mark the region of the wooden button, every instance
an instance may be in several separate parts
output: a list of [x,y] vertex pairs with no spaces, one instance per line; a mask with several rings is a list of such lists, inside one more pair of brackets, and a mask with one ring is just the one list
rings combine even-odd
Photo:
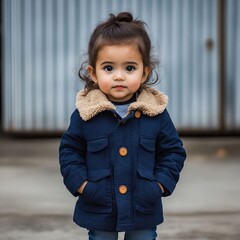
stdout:
[[120,187],[119,185],[119,192],[122,194],[126,194],[127,192],[127,187],[125,185],[121,185]]
[[136,111],[135,114],[135,118],[140,118],[141,116],[141,112],[140,111]]
[[127,148],[123,147],[122,146],[119,150],[119,154],[122,156],[126,156],[128,152]]

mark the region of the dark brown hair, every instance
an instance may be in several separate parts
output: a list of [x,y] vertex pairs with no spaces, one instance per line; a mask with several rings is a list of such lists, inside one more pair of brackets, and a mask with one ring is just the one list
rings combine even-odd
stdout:
[[89,90],[95,88],[94,83],[91,78],[90,78],[86,68],[88,64],[95,69],[97,58],[98,53],[101,48],[107,45],[111,45],[126,44],[134,42],[133,41],[137,44],[142,57],[144,67],[151,67],[151,72],[148,77],[144,84],[155,84],[158,80],[158,75],[155,71],[155,79],[151,79],[152,74],[158,62],[151,57],[151,41],[145,28],[146,23],[142,21],[137,19],[133,19],[132,13],[126,12],[122,12],[115,16],[114,14],[110,14],[110,17],[105,21],[101,23],[96,27],[91,36],[88,46],[88,60],[82,63],[78,73],[79,77],[85,82],[85,89]]

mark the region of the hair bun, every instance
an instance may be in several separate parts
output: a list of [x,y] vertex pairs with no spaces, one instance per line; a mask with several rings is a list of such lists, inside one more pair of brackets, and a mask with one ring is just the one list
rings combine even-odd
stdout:
[[115,22],[113,23],[120,22],[129,22],[133,21],[133,17],[131,13],[127,12],[120,12],[116,17],[114,14],[110,14],[110,15],[111,22]]
[[120,22],[129,22],[133,21],[133,17],[131,13],[127,12],[122,12],[117,15],[117,20]]

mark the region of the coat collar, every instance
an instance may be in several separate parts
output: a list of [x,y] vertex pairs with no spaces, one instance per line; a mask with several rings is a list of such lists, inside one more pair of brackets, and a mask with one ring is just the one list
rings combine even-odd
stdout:
[[[116,110],[115,106],[109,101],[104,93],[99,89],[93,89],[95,90],[88,91],[82,90],[78,92],[76,99],[76,107],[78,110],[82,119],[85,121],[89,120],[95,116],[99,113],[105,111]],[[153,88],[145,87],[141,91],[137,98],[136,102],[131,103],[127,111],[130,112],[137,109],[143,112],[143,114],[147,115],[151,117],[155,116],[163,112],[167,105],[168,101],[168,97],[163,93]]]

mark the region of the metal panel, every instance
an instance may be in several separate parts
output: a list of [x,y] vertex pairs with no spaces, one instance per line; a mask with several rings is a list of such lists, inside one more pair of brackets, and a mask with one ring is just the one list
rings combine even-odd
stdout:
[[[4,0],[4,93],[4,118],[3,122],[5,131],[53,131],[65,129],[69,120],[69,116],[73,110],[76,92],[82,87],[77,78],[77,71],[81,57],[86,51],[87,42],[90,34],[99,20],[106,19],[110,12],[116,13],[120,11],[130,11],[137,17],[146,21],[149,27],[149,33],[153,41],[155,54],[160,59],[159,75],[162,81],[157,87],[170,96],[169,110],[175,123],[178,128],[199,129],[219,128],[218,90],[218,61],[217,18],[217,0],[124,0],[120,1],[112,0]],[[206,42],[210,39],[213,43],[213,48],[207,49]]]
[[235,129],[240,128],[240,72],[240,2],[237,0],[230,0],[226,2],[226,25],[225,23],[226,41],[225,49],[226,55],[226,77],[225,75],[226,83],[226,121],[227,129]]
[[65,127],[70,113],[74,107],[74,86],[77,77],[73,73],[73,69],[75,65],[76,52],[74,48],[75,32],[74,24],[71,24],[75,21],[74,14],[74,1],[69,2],[62,0],[53,1],[41,0],[13,0],[11,1],[4,1],[4,102],[4,129],[11,131],[26,131],[59,130]]
[[[217,56],[218,52],[217,29],[217,1],[162,1],[161,11],[159,15],[161,16],[159,29],[156,33],[160,32],[159,36],[160,50],[160,59],[165,73],[160,86],[170,97],[169,109],[178,127],[191,129],[196,128],[217,128],[219,124],[218,119],[218,89],[217,85],[218,77],[218,69]],[[213,48],[209,50],[206,47],[206,40],[211,39],[214,44]]]

